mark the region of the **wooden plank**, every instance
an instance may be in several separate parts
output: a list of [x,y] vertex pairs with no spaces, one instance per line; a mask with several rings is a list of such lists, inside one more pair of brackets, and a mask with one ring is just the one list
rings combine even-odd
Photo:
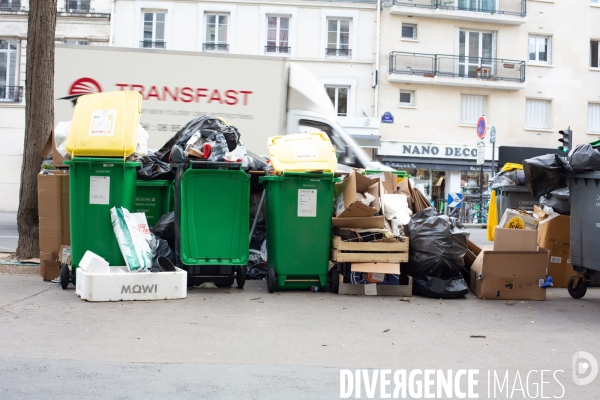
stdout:
[[408,252],[400,253],[343,253],[338,250],[331,250],[331,260],[338,262],[357,262],[361,263],[378,262],[387,262],[391,263],[408,262]]
[[335,237],[337,238],[332,239],[331,247],[338,250],[355,251],[366,251],[364,252],[373,251],[396,251],[403,252],[409,250],[409,246],[408,242],[345,242],[341,241],[339,237]]
[[[409,277],[409,285],[374,285],[376,288],[376,296],[398,296],[407,297],[412,296],[412,277]],[[339,290],[339,295],[365,295],[366,286],[370,286],[369,290],[373,288],[373,287],[369,285],[356,284],[340,283]]]

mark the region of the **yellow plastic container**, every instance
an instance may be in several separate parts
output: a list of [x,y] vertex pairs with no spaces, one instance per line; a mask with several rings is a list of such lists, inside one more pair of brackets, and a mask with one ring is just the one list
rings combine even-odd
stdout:
[[315,133],[303,133],[271,137],[268,140],[269,156],[274,170],[278,172],[307,172],[314,171],[335,172],[337,168],[337,160],[335,151],[331,142],[326,134],[321,132]]
[[73,157],[82,156],[111,157],[127,157],[134,153],[136,147],[141,109],[142,97],[138,91],[120,91],[118,92],[106,92],[81,96],[76,104],[69,134],[66,145],[67,152]]

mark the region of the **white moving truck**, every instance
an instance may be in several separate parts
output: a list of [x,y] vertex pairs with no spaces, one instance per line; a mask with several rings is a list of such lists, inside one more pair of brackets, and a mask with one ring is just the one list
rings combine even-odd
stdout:
[[329,135],[338,152],[340,163],[354,167],[389,170],[390,168],[373,161],[343,129],[337,122],[332,103],[318,80],[302,67],[282,57],[254,56],[108,47],[57,45],[55,59],[55,123],[72,120],[73,100],[80,95],[104,91],[139,90],[143,97],[141,123],[150,135],[149,148],[159,148],[186,123],[196,117],[208,114],[224,118],[227,122],[237,127],[247,149],[257,154],[267,154],[267,137],[302,132],[323,131]]

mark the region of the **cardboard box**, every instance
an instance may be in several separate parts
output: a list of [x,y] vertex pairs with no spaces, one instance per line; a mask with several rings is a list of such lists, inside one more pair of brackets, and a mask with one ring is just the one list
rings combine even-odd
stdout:
[[58,254],[62,245],[70,245],[70,228],[69,205],[69,175],[68,170],[55,170],[41,172],[38,176],[38,205],[39,227],[39,237],[40,253],[54,253]]
[[54,167],[67,167],[64,163],[65,158],[59,153],[56,147],[56,144],[54,136],[54,130],[52,130],[43,148],[40,152],[40,156],[46,157],[52,154],[52,162]]
[[511,229],[495,227],[493,251],[537,251],[538,232],[536,230],[520,229]]
[[[379,179],[371,179],[361,175],[354,170],[348,175],[344,181],[335,184],[335,217],[340,218],[367,217],[375,216],[381,210],[380,191],[381,185]],[[370,206],[363,204],[358,198],[357,193],[370,193],[374,198]]]
[[570,260],[570,216],[555,214],[550,215],[535,206],[533,211],[539,216],[538,235],[538,245],[543,248],[548,250],[550,254],[548,269],[548,275],[552,276],[553,280],[553,287],[566,288],[569,280],[575,273]]
[[51,281],[55,279],[60,276],[61,265],[58,260],[58,254],[55,252],[48,252],[40,254],[40,273],[43,277],[43,281]]
[[342,228],[363,229],[385,229],[385,217],[382,215],[378,216],[370,217],[344,218],[332,218],[332,225],[336,227]]
[[374,174],[367,175],[368,178],[373,179],[379,179],[382,184],[383,188],[383,193],[393,194],[397,192],[397,179],[395,175],[388,171],[384,171],[386,172],[381,172]]
[[[342,295],[347,295],[352,294],[356,295],[387,296],[412,296],[412,276],[400,275],[400,285],[374,284],[352,284],[343,282],[343,278],[341,275],[338,294]],[[353,263],[351,266],[351,272],[358,272],[386,274],[400,274],[400,263]]]
[[536,230],[538,226],[538,220],[536,215],[531,212],[526,212],[525,210],[507,209],[506,210],[498,226],[501,228],[518,229],[525,229]]
[[484,299],[517,300],[546,300],[546,290],[540,287],[546,278],[549,254],[547,250],[541,248],[537,251],[517,252],[482,250],[471,267],[470,276],[470,288],[477,297]]

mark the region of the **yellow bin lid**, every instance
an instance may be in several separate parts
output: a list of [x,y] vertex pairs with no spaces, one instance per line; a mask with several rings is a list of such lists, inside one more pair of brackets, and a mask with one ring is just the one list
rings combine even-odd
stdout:
[[337,160],[334,148],[328,136],[322,132],[314,133],[303,133],[271,137],[268,140],[269,155],[273,169],[278,172],[305,172],[314,171],[335,172],[337,168]]
[[142,97],[138,91],[115,91],[86,95],[79,97],[75,106],[73,118],[66,145],[67,152],[72,156],[127,157],[134,153],[136,147],[141,109]]

